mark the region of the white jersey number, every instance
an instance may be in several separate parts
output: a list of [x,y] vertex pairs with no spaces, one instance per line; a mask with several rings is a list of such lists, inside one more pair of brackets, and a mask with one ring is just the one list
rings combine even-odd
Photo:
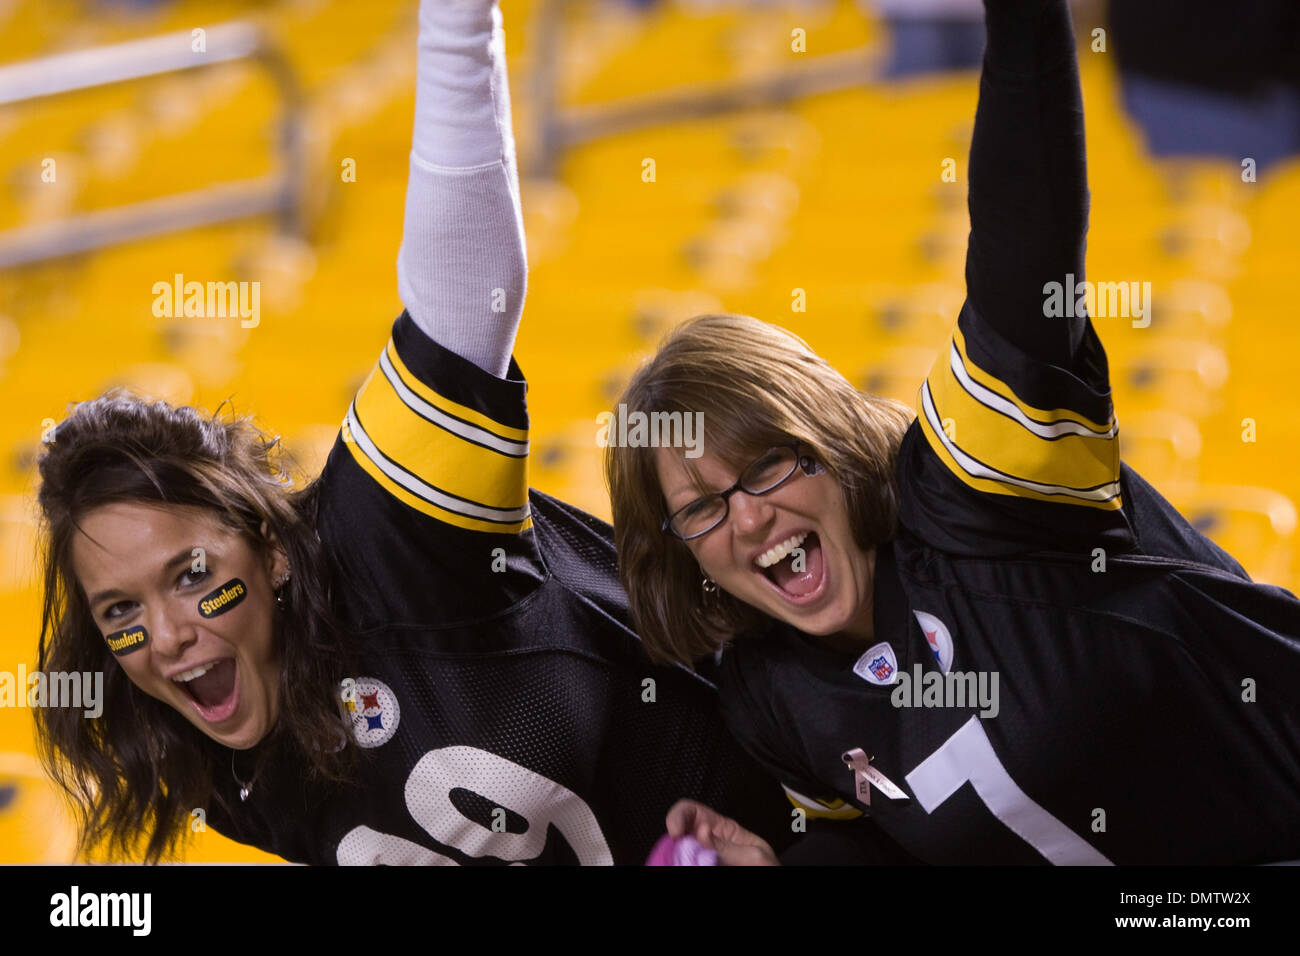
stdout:
[[[582,799],[562,785],[488,751],[466,746],[453,746],[429,751],[415,764],[406,782],[404,799],[413,819],[434,839],[473,858],[489,856],[513,862],[529,860],[542,854],[548,826],[553,824],[570,845],[582,865],[611,865],[614,861],[594,813]],[[457,865],[453,859],[402,838],[360,826],[350,831],[339,844],[336,856],[340,865]],[[453,789],[466,789],[525,819],[528,825],[524,833],[496,832],[464,816],[449,799]]]
[[968,781],[992,814],[1054,865],[1112,865],[1109,860],[1021,790],[999,760],[979,718],[974,716],[905,778],[926,813],[931,813]]

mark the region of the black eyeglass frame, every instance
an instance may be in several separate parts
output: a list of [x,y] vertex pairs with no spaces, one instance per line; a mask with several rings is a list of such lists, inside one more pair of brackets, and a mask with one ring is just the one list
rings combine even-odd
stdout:
[[[795,442],[773,446],[766,450],[743,469],[736,483],[724,491],[716,492],[694,499],[675,511],[665,519],[661,527],[662,532],[671,534],[679,540],[689,541],[707,534],[725,522],[729,516],[731,496],[739,490],[756,497],[770,493],[785,483],[801,468],[809,475],[817,474],[819,470],[814,459],[800,453],[801,442]],[[779,479],[761,490],[752,490],[744,486],[745,475],[772,451],[790,449],[794,451],[795,457],[790,470]],[[723,502],[723,511],[718,520],[705,530],[684,537],[672,528],[673,520],[683,512],[700,502],[720,495]]]

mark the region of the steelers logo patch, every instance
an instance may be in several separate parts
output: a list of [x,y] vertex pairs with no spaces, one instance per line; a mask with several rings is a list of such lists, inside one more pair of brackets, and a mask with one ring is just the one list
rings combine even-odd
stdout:
[[953,640],[947,627],[941,619],[929,613],[913,609],[913,613],[919,624],[940,671],[946,674],[951,671],[954,655]]
[[361,748],[375,748],[387,743],[394,735],[399,724],[400,710],[397,698],[389,686],[377,678],[369,677],[358,677],[349,685],[344,681],[349,696],[344,703],[350,714],[355,738]]

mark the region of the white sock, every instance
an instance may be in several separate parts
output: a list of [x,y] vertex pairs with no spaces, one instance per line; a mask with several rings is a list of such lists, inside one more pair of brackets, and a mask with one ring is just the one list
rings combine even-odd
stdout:
[[402,244],[397,261],[399,296],[414,320],[432,339],[500,378],[506,375],[526,292],[527,262],[507,77],[502,16],[495,0],[421,0],[415,122]]

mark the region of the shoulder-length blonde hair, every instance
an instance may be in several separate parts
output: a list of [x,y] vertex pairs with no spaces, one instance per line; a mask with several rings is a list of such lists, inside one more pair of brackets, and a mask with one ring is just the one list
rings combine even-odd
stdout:
[[[666,337],[655,355],[636,372],[620,399],[608,434],[617,434],[618,414],[702,413],[708,450],[737,473],[765,449],[797,439],[808,447],[842,489],[856,542],[865,550],[893,536],[898,515],[894,471],[899,445],[915,414],[903,403],[861,392],[799,338],[786,330],[741,314],[707,314],[685,321]],[[656,470],[654,447],[622,447],[610,441],[605,454],[605,475],[611,498],[620,577],[647,653],[656,661],[675,661],[689,666],[743,631],[756,630],[764,621],[762,613],[720,590],[715,600],[703,601],[701,571],[686,544],[661,528],[668,513]],[[690,458],[683,458],[706,493]]]

